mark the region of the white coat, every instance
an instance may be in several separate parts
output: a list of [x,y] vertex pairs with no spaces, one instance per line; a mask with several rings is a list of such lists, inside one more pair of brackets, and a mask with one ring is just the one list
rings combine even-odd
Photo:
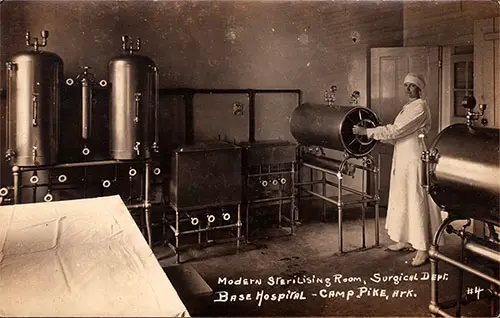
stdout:
[[422,133],[427,134],[431,126],[431,114],[426,100],[418,99],[404,105],[393,124],[367,129],[367,136],[382,142],[394,144],[394,149],[391,172],[387,214],[385,227],[391,239],[397,242],[409,242],[416,250],[428,250],[432,241],[433,236],[442,220],[440,209],[421,185],[422,168],[421,163],[421,156],[423,148],[417,136]]

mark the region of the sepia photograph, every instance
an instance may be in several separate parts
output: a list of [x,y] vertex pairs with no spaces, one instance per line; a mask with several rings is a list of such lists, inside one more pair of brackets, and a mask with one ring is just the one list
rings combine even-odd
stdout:
[[500,317],[500,0],[0,0],[0,317]]

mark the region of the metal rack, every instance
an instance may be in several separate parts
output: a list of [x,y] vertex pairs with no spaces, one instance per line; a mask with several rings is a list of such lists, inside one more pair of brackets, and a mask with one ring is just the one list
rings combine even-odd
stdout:
[[[238,252],[240,248],[241,232],[241,203],[217,204],[209,206],[195,207],[180,209],[171,204],[170,206],[173,210],[175,214],[174,219],[166,218],[164,224],[164,237],[167,237],[165,225],[168,224],[168,228],[172,231],[175,237],[175,246],[167,240],[167,245],[175,252],[177,264],[181,263],[180,252],[189,245],[180,246],[180,237],[192,234],[197,234],[198,238],[198,245],[211,242],[209,238],[209,233],[213,231],[228,229],[236,229],[237,232],[235,240],[236,244],[236,251]],[[186,230],[184,224],[189,224],[192,228]],[[204,240],[202,238],[202,233],[206,234]],[[212,225],[218,223],[218,225]]]
[[[245,180],[244,188],[245,220],[245,236],[248,241],[250,239],[249,226],[249,216],[251,207],[266,204],[278,204],[278,224],[280,228],[283,220],[289,224],[290,228],[290,235],[294,234],[295,193],[294,193],[296,173],[295,170],[296,161],[287,163],[283,163],[264,165],[253,165],[246,167],[244,176]],[[283,204],[290,204],[289,217],[283,215]],[[250,193],[253,188],[253,195]],[[288,189],[284,188],[288,185]]]
[[[149,159],[141,160],[109,160],[67,163],[51,165],[29,166],[12,166],[13,186],[5,187],[0,190],[0,196],[3,203],[21,204],[23,200],[22,189],[32,189],[32,202],[38,202],[37,198],[40,190],[46,188],[47,192],[42,200],[46,202],[51,202],[54,198],[52,193],[58,191],[83,189],[83,197],[87,198],[87,190],[92,186],[99,186],[101,190],[101,195],[110,194],[114,193],[111,189],[114,183],[118,182],[118,166],[129,166],[128,179],[130,186],[136,179],[140,180],[141,193],[138,198],[132,198],[132,191],[130,187],[127,208],[132,209],[143,209],[145,220],[145,235],[150,246],[152,246],[152,241],[150,215],[151,208],[153,204],[158,204],[158,202],[152,202],[150,198],[152,182],[152,175],[159,176],[162,170],[158,167],[153,168],[153,162]],[[112,178],[107,179],[103,178],[98,182],[88,182],[87,178],[88,174],[88,169],[106,166],[114,166],[114,174]],[[54,171],[77,169],[78,168],[83,168],[83,175],[80,180],[72,182],[68,182],[68,177],[62,173],[57,176],[57,181],[53,182],[51,175]],[[24,174],[28,172],[32,172],[28,185],[23,183]],[[45,179],[45,182],[40,183],[41,178]],[[10,192],[12,192],[12,198],[8,197]],[[142,173],[137,172],[140,169]]]
[[[302,149],[298,163],[298,171],[299,175],[303,175],[303,169],[307,168],[311,169],[311,180],[306,182],[298,182],[296,185],[299,191],[299,199],[302,192],[306,193],[322,200],[323,202],[323,215],[326,215],[326,203],[332,203],[337,207],[338,219],[338,249],[339,253],[344,253],[343,246],[343,222],[344,208],[348,206],[361,204],[362,210],[362,248],[366,248],[366,212],[368,203],[374,203],[375,209],[375,246],[379,247],[379,170],[377,165],[371,156],[367,155],[361,158],[356,158],[345,154],[344,159],[340,160],[333,159],[328,157],[307,152]],[[356,170],[360,170],[362,174],[362,190],[357,190],[345,185],[343,181],[344,176],[353,176]],[[368,174],[372,177],[376,186],[372,195],[365,190],[365,181]],[[327,196],[327,187],[329,186],[337,189],[337,195],[332,197]],[[344,195],[344,191],[351,193],[358,198],[354,200],[348,200]],[[322,185],[321,193],[314,191],[314,185]],[[319,172],[322,177],[318,180],[314,180],[314,172]],[[327,176],[331,176],[335,177],[337,182],[328,181]],[[356,159],[362,159],[362,165],[351,162]]]
[[[488,224],[490,231],[490,237],[482,238],[475,235],[466,230],[471,224],[471,220],[467,218],[452,214],[443,221],[435,235],[429,252],[431,267],[431,273],[432,277],[438,277],[439,273],[438,266],[438,262],[444,262],[453,266],[459,269],[459,282],[457,292],[457,296],[454,301],[440,302],[438,290],[438,280],[431,280],[431,300],[429,305],[429,309],[433,317],[439,316],[448,317],[460,317],[462,313],[462,306],[466,305],[472,302],[485,299],[490,300],[490,317],[498,316],[498,301],[500,297],[499,289],[500,285],[499,273],[500,269],[500,242],[493,226],[500,226],[498,222],[492,223],[492,220],[481,220]],[[461,251],[460,260],[456,260],[449,257],[439,251],[439,243],[445,232],[459,236],[461,240]],[[463,281],[464,271],[478,277],[490,283],[490,287],[482,290],[480,294],[476,295],[475,297],[468,294],[463,295]],[[479,270],[479,266],[473,266],[467,260],[466,253],[484,258],[488,263]],[[464,219],[466,222],[461,229],[455,230],[451,223]],[[455,307],[455,315],[450,315],[446,310]]]

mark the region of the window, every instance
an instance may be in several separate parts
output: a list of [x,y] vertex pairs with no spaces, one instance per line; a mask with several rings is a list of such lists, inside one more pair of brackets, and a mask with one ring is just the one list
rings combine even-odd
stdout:
[[452,57],[451,55],[452,73],[452,78],[451,82],[452,86],[452,103],[454,110],[454,117],[466,117],[466,110],[462,107],[461,103],[464,97],[473,95],[473,46],[460,46],[455,48]]

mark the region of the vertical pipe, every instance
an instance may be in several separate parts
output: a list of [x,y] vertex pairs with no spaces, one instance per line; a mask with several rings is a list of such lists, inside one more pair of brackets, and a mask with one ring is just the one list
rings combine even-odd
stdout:
[[159,143],[159,76],[158,69],[155,65],[154,69],[155,79],[155,94],[154,115],[154,127],[155,133],[153,146],[153,150],[157,152],[158,151]]
[[176,223],[176,230],[174,234],[175,234],[175,248],[176,260],[176,264],[178,264],[180,263],[179,246],[179,211],[177,207],[175,207]]
[[151,205],[149,196],[150,188],[150,163],[148,160],[145,164],[145,192],[144,196],[145,200],[144,199],[146,225],[148,242],[150,248],[152,248],[152,237],[150,219],[150,213]]
[[[36,202],[37,192],[37,188],[38,188],[36,184],[32,187],[32,203],[35,203]],[[33,176],[36,176],[37,174],[36,170],[34,171],[33,172]]]
[[[437,280],[433,279],[431,279],[431,297],[430,306],[428,306],[432,309],[438,308],[438,297]],[[437,277],[438,271],[438,265],[437,261],[434,257],[430,257],[431,273],[431,277]],[[430,254],[433,255],[433,253],[438,252],[438,246],[433,244],[430,248]]]
[[21,199],[20,179],[21,175],[21,171],[19,167],[17,166],[13,166],[12,169],[13,177],[14,197],[14,204],[20,204],[22,200]]
[[[279,189],[278,193],[279,197],[279,203],[278,201],[279,207],[279,216],[278,225],[281,229],[282,225],[282,212],[283,198],[282,200],[283,192],[283,184],[279,181],[278,180],[278,185]],[[279,171],[283,171],[280,169],[282,169],[280,164],[278,164],[278,168],[276,169]],[[280,179],[283,178],[283,175],[280,175]]]
[[[459,268],[459,273],[457,291],[457,296],[456,294],[457,300],[456,313],[456,317],[460,317],[461,315],[461,303],[462,295],[464,272],[463,270]],[[465,262],[465,235],[461,236],[461,247],[460,258],[460,262],[463,263]]]
[[241,204],[240,202],[237,206],[237,252],[239,252],[240,248],[241,227]]
[[379,195],[380,185],[380,153],[378,156],[377,164],[374,170],[374,185],[375,191],[374,195],[376,200],[375,203],[375,240],[376,240],[375,244],[378,248],[379,244],[379,217],[380,199]]
[[185,103],[185,141],[186,145],[191,145],[194,141],[194,107],[193,102],[194,98],[193,93],[188,93],[184,95]]
[[[366,229],[365,231],[366,215],[367,204],[366,202],[362,202],[362,248],[366,248]],[[365,182],[367,165],[365,160],[363,160],[362,180],[361,191],[363,193],[362,198],[363,201],[366,198],[365,193],[366,189],[365,188]]]
[[12,122],[11,114],[11,110],[12,104],[11,106],[12,94],[12,72],[14,68],[14,63],[10,62],[7,62],[7,87],[6,110],[6,121],[7,125],[5,135],[6,133],[6,141],[7,159],[10,159],[11,149],[11,136],[13,135],[11,132],[11,120]]
[[342,188],[343,178],[341,173],[340,170],[337,174],[338,182],[338,198],[337,202],[338,212],[338,247],[340,253],[343,253],[343,214],[342,216],[343,211],[343,207]]
[[[297,147],[296,152],[297,161],[292,163],[292,178],[293,182],[292,191],[293,195],[295,192],[295,166],[297,166],[297,174],[296,172],[297,183],[300,184],[302,180],[302,174],[303,170],[302,165],[302,161],[301,157],[302,157],[301,147]],[[300,207],[300,202],[302,194],[301,188],[300,185],[297,189],[297,198],[296,202],[297,208],[297,212],[293,219],[290,220],[294,221],[299,221]]]
[[250,91],[248,94],[249,100],[249,142],[255,142],[255,99],[256,95],[254,91]]
[[[323,196],[326,197],[326,173],[323,171],[321,174],[321,178],[323,190]],[[326,221],[326,202],[325,200],[321,200],[323,201],[323,221]]]
[[81,136],[85,143],[86,142],[89,136],[89,132],[90,124],[89,125],[90,118],[90,108],[91,98],[90,93],[91,95],[89,84],[87,79],[83,78],[81,82],[82,88],[82,110],[81,108],[82,124],[81,122],[82,127]]
[[[247,170],[246,175],[246,187],[247,191],[245,191],[244,195],[247,196],[245,200],[246,205],[245,208],[245,214],[246,212],[245,221],[245,238],[248,244],[249,240],[249,214],[250,204],[249,193],[248,189],[250,188],[250,177],[248,176],[250,173],[250,168],[246,167]],[[260,164],[259,166],[259,172],[260,170]]]
[[[295,201],[295,173],[296,175],[295,168],[295,162],[292,162],[291,167],[291,193],[290,212],[290,219],[291,235],[295,234],[294,233],[294,221]],[[298,212],[298,207],[297,210]],[[298,221],[298,216],[297,219]]]

